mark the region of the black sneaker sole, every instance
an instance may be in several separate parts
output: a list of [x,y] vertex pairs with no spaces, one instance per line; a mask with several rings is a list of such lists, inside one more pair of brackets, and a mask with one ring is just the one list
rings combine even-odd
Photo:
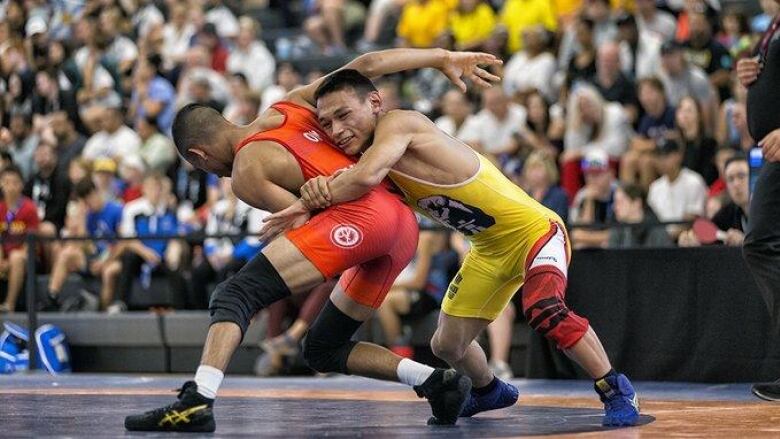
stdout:
[[778,391],[766,392],[758,388],[756,384],[751,387],[751,392],[757,397],[763,400],[773,402],[780,401],[780,386],[776,385]]
[[215,423],[207,423],[207,424],[192,426],[171,428],[173,427],[161,427],[157,425],[145,426],[129,426],[125,422],[125,430],[130,431],[165,432],[199,433],[210,433],[215,431]]
[[[447,401],[446,405],[453,405],[452,414],[445,417],[439,417],[433,416],[429,418],[427,424],[430,425],[453,425],[457,422],[459,415],[463,409],[468,399],[472,386],[471,379],[467,376],[463,375],[458,378],[456,386],[458,397],[458,401]],[[452,389],[448,393],[453,391]]]

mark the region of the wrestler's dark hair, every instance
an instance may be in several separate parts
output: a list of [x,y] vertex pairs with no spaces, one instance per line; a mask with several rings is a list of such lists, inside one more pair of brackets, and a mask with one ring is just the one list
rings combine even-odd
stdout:
[[215,143],[217,130],[217,123],[223,119],[222,115],[213,108],[203,104],[191,103],[179,110],[174,120],[172,128],[172,133],[174,142],[180,154],[186,158],[188,149],[196,147],[201,147]]
[[376,92],[377,89],[371,80],[356,70],[350,69],[344,69],[333,73],[325,78],[321,85],[316,90],[314,96],[315,100],[319,100],[323,96],[336,92],[348,89],[353,89],[362,100],[369,92]]

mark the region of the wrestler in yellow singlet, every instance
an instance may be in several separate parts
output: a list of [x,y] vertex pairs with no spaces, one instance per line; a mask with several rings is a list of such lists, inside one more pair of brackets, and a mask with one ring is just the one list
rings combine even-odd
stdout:
[[[557,225],[565,233],[563,222],[559,216],[535,200],[503,175],[489,160],[475,152],[479,157],[480,164],[478,172],[471,178],[457,185],[440,185],[431,183],[391,170],[389,176],[404,193],[408,203],[424,214],[464,234],[473,245],[458,274],[450,285],[442,306],[443,311],[450,315],[461,317],[474,317],[494,320],[504,308],[523,283],[527,264],[536,244],[546,242],[545,238],[554,235]],[[469,294],[457,294],[462,290],[467,290]]]

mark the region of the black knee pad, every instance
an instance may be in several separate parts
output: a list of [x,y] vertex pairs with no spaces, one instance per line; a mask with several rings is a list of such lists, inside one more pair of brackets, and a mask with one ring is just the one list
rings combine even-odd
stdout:
[[246,331],[252,318],[256,313],[277,301],[290,296],[290,290],[279,275],[277,271],[263,254],[260,253],[253,258],[236,274],[218,285],[211,297],[209,307],[212,324],[220,322],[234,322],[241,328],[242,338]]
[[349,374],[347,367],[347,360],[352,350],[357,343],[350,339],[362,323],[349,317],[338,309],[331,300],[328,300],[317,318],[311,327],[304,342],[303,351],[304,358],[310,368],[322,373],[337,372],[335,373]]

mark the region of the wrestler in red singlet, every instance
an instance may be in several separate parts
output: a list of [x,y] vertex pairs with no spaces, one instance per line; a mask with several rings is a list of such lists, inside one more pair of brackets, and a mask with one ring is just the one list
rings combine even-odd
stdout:
[[[415,253],[418,235],[417,219],[400,197],[390,191],[391,183],[386,182],[359,199],[328,208],[314,216],[303,226],[286,232],[286,236],[319,271],[327,279],[344,272],[338,283],[352,299],[361,304],[374,308],[378,308],[398,274],[403,270]],[[284,115],[284,121],[279,127],[257,133],[245,139],[233,148],[236,155],[243,146],[256,141],[270,141],[285,147],[298,161],[305,180],[318,176],[329,176],[356,163],[333,145],[318,124],[316,116],[310,109],[288,102],[280,102],[273,105],[273,109]]]

